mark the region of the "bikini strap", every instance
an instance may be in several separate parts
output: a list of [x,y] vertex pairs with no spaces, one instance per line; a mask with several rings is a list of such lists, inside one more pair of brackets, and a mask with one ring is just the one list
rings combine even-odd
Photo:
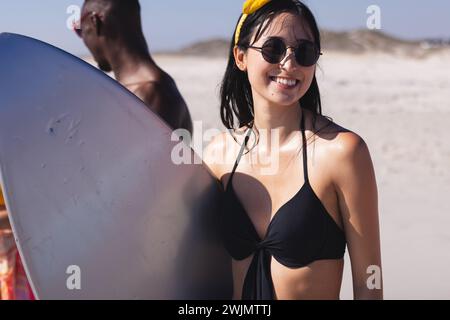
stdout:
[[304,112],[302,108],[301,123],[301,128],[303,143],[302,150],[303,148],[303,164],[304,176],[305,182],[309,182],[308,176],[307,159],[307,143],[305,135],[305,129]]
[[245,147],[246,147],[252,130],[250,127],[247,131],[246,136],[245,134],[244,142],[241,147],[237,158],[234,164],[229,180],[227,184],[227,189],[228,187],[232,181],[232,179],[239,163],[243,155]]

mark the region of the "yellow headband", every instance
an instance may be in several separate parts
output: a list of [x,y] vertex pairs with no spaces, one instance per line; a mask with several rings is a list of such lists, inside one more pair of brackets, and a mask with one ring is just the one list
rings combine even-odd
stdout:
[[241,29],[247,17],[262,7],[266,4],[272,0],[247,0],[243,5],[243,13],[236,29],[235,36],[235,44],[236,46],[239,40]]

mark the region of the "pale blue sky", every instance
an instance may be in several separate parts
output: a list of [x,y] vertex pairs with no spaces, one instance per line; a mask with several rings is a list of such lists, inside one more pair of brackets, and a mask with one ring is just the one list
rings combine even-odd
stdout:
[[[450,38],[450,0],[430,0],[426,1],[412,0],[307,0],[317,19],[320,27],[336,30],[347,30],[365,27],[367,16],[366,10],[368,6],[374,4],[381,7],[382,31],[407,39],[418,39],[426,37],[441,37]],[[179,48],[195,41],[216,37],[230,38],[235,24],[242,7],[243,0],[225,0],[221,1],[193,0],[189,1],[183,0],[141,0],[142,14],[145,35],[152,51]],[[70,15],[66,11],[70,5],[81,5],[84,0],[0,0],[0,32],[13,32],[28,35],[50,43],[74,54],[86,54],[87,52],[82,43],[66,26],[66,22]]]

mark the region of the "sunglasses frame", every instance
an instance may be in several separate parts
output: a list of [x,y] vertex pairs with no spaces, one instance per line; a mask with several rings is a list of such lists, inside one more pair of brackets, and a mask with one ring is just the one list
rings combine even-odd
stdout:
[[[309,67],[315,65],[319,59],[322,54],[323,56],[323,54],[316,45],[312,41],[304,39],[299,41],[299,43],[296,47],[292,46],[287,46],[284,40],[280,38],[276,37],[272,37],[268,39],[267,39],[261,47],[251,46],[245,46],[248,48],[254,49],[260,52],[262,55],[265,61],[272,64],[278,64],[282,62],[287,56],[287,52],[289,48],[293,49],[294,54],[296,63],[301,66],[305,67]],[[317,56],[315,62],[309,65],[304,65],[300,63],[299,64],[297,50],[299,49],[302,44],[303,43],[311,43],[315,47]],[[263,52],[263,49],[269,45],[265,45],[270,41],[274,41],[272,40],[276,40],[281,42],[284,46],[284,51],[282,55],[280,57],[279,61],[272,61],[267,58],[267,54],[266,56]]]

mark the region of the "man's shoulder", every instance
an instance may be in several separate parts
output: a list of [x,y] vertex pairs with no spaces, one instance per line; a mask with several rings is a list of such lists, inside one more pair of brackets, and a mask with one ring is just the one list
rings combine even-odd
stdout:
[[136,95],[147,104],[153,104],[159,102],[169,102],[173,103],[175,99],[176,100],[181,100],[181,95],[175,84],[174,80],[168,75],[167,76],[163,74],[143,82],[133,90]]

